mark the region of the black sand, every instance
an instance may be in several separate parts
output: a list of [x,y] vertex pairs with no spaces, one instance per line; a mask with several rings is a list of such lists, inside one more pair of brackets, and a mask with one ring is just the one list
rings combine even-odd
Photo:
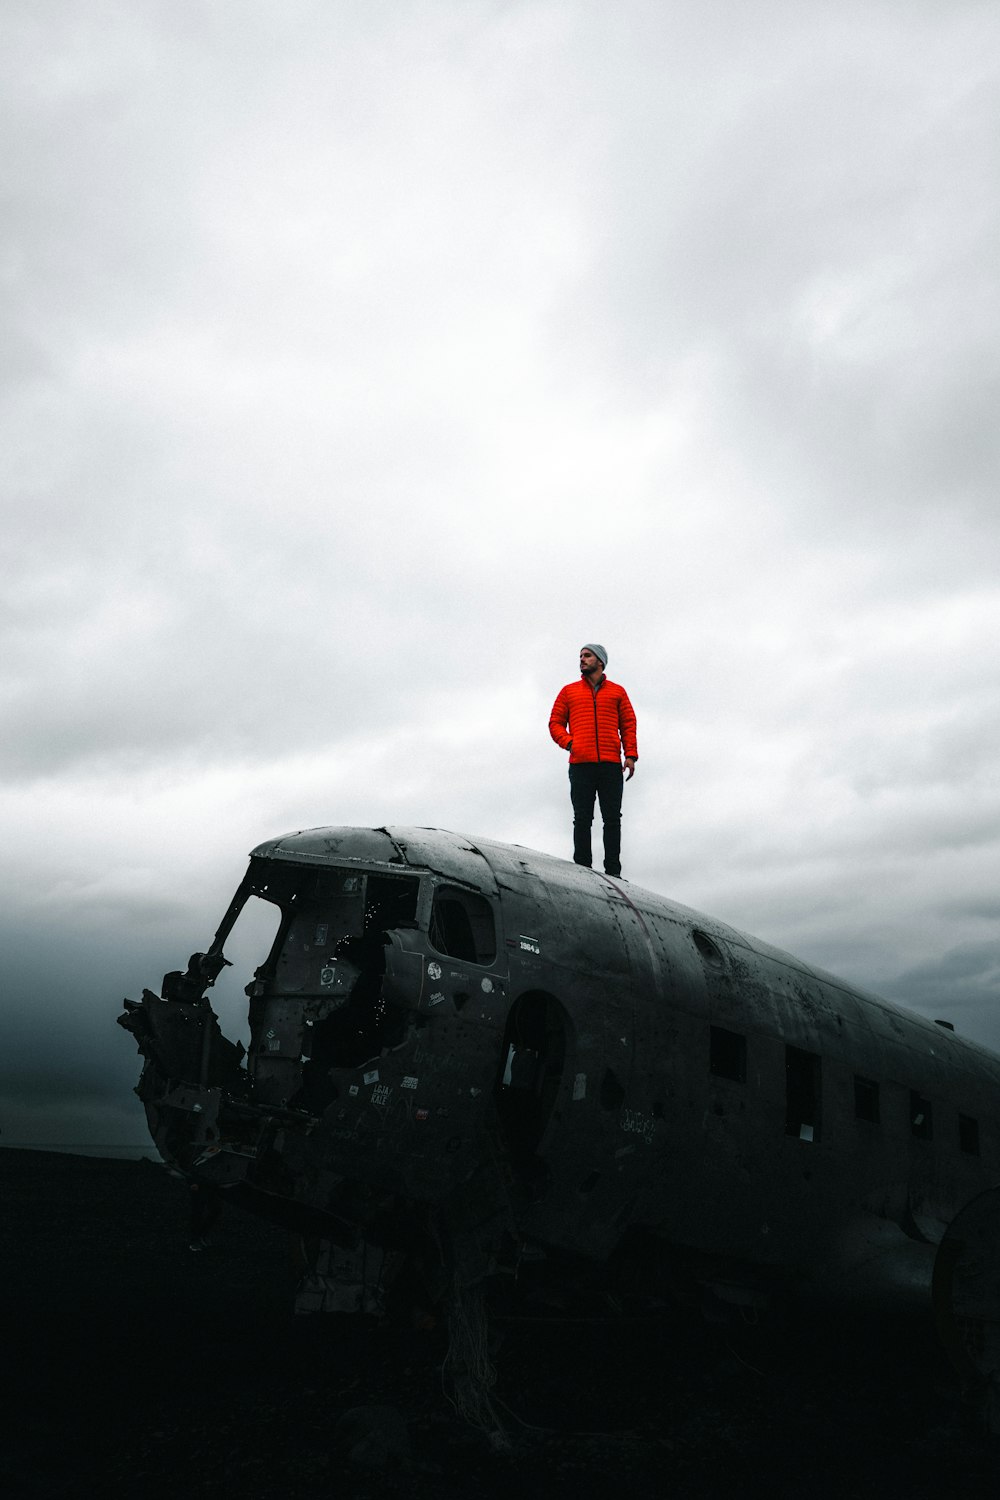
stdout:
[[[186,1191],[159,1166],[8,1149],[0,1152],[0,1290],[3,1336],[3,1494],[9,1500],[225,1495],[240,1500],[310,1500],[338,1496],[590,1496],[767,1497],[790,1500],[996,1496],[1000,1476],[1000,1441],[981,1434],[927,1325],[860,1322],[752,1329],[686,1325],[507,1324],[497,1359],[511,1450],[500,1454],[457,1418],[441,1393],[442,1328],[420,1333],[355,1317],[293,1317],[293,1254],[284,1232],[229,1209],[206,1253],[187,1250]],[[404,1462],[376,1447],[367,1464],[351,1460],[339,1419],[353,1407],[393,1407],[410,1446]]]

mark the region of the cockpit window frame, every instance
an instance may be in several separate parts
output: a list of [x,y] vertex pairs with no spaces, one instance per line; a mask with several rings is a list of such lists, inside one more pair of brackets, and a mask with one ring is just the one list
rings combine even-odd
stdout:
[[[431,897],[426,913],[426,930],[428,942],[435,952],[454,961],[480,968],[489,968],[495,965],[500,951],[501,936],[494,902],[481,891],[457,881],[447,879],[433,882]],[[450,943],[447,934],[436,922],[436,912],[445,901],[462,908],[455,918]],[[492,941],[484,943],[486,918]],[[467,924],[464,931],[461,926],[461,919]]]

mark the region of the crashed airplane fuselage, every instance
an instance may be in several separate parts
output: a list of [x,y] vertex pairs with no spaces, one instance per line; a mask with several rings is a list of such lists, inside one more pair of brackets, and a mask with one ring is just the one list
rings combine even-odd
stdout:
[[[778,1279],[835,1294],[900,1291],[935,1297],[954,1347],[968,1343],[971,1323],[995,1320],[997,1295],[979,1305],[969,1256],[995,1257],[1000,1211],[1000,1059],[936,1024],[891,1006],[758,941],[637,887],[529,850],[434,830],[317,828],[260,844],[212,945],[120,1017],[146,1058],[139,1090],[159,1152],[194,1181],[221,1187],[245,1205],[334,1244],[397,1248],[448,1235],[469,1280],[516,1260],[524,1248],[606,1264],[639,1236],[673,1268],[735,1301],[757,1299]],[[250,1053],[224,1040],[205,994],[224,966],[224,943],[250,899],[274,904],[278,932],[249,983]]]

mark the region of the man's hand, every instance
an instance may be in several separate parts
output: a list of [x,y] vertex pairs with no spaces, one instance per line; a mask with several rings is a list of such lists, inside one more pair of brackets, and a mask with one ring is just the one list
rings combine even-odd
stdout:
[[635,772],[635,758],[626,756],[625,759],[625,781],[630,780]]

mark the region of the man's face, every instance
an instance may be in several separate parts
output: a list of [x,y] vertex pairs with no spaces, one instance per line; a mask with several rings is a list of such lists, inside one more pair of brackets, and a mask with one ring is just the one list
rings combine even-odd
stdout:
[[589,650],[585,648],[580,651],[580,668],[581,674],[592,679],[600,675],[603,667],[599,657]]

